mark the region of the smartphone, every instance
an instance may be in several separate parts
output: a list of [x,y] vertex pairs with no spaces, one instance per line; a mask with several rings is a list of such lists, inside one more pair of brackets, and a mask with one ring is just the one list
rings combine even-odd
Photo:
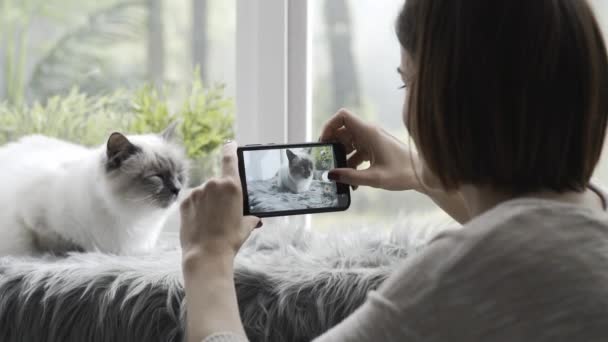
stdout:
[[305,144],[275,145],[249,145],[238,148],[239,170],[243,190],[244,214],[260,217],[271,217],[343,211],[348,209],[351,201],[349,186],[328,180],[328,173],[331,169],[346,167],[346,161],[347,157],[343,145],[336,143],[307,143]]

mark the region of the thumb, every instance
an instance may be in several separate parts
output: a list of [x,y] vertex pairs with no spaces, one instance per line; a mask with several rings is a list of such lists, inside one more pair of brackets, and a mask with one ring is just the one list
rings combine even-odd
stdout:
[[246,242],[249,238],[253,230],[262,226],[262,222],[261,219],[254,216],[247,216],[243,218],[241,225],[241,239],[239,247],[237,250],[241,248]]
[[260,218],[253,216],[245,216],[243,219],[243,228],[249,233],[254,229],[259,228],[262,226],[262,222]]
[[372,170],[373,169],[358,170],[350,168],[340,168],[329,171],[328,178],[339,183],[356,186],[366,186],[377,187],[380,182],[377,173]]

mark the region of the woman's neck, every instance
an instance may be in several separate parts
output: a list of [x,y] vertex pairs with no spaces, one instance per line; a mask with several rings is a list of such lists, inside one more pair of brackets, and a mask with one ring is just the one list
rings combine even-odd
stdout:
[[464,186],[459,190],[471,217],[476,217],[498,205],[503,202],[521,197],[543,199],[566,203],[575,204],[595,209],[604,210],[604,203],[602,197],[593,190],[589,189],[583,192],[571,192],[559,193],[550,191],[531,193],[524,196],[512,196],[488,187]]

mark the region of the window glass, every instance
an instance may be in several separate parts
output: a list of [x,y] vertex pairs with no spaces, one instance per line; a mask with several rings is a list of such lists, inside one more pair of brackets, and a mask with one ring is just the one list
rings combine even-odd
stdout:
[[213,172],[215,149],[233,134],[234,107],[233,100],[235,77],[235,0],[5,0],[0,3],[0,144],[17,139],[22,136],[37,133],[91,146],[104,143],[110,132],[144,133],[159,132],[172,121],[187,122],[180,130],[189,156],[194,160],[193,182],[196,183]]
[[[602,186],[603,189],[608,189],[608,143],[604,147],[603,154],[595,173],[595,182]],[[596,16],[602,28],[605,38],[608,33],[608,2],[603,0],[591,0],[590,2],[596,12]]]
[[[404,0],[337,0],[325,1],[310,1],[311,18],[309,32],[313,40],[312,63],[313,81],[312,110],[313,136],[318,136],[323,123],[342,106],[351,109],[364,118],[381,126],[392,134],[402,139],[406,140],[406,133],[401,116],[404,93],[399,88],[402,82],[396,70],[400,63],[400,48],[394,32],[394,22]],[[347,213],[316,215],[312,216],[312,228],[321,230],[352,229],[374,227],[389,227],[412,211],[436,211],[434,204],[424,196],[411,192],[390,192],[366,188],[361,188],[352,194],[352,207]]]
[[[402,122],[401,113],[404,94],[398,88],[402,83],[395,70],[400,62],[400,48],[394,32],[394,22],[404,0],[329,0],[310,1],[311,19],[309,31],[313,40],[312,64],[313,74],[313,135],[317,137],[324,121],[342,107],[350,108],[362,117],[379,125],[400,139],[406,139],[406,133]],[[313,227],[319,229],[350,229],[360,227],[376,227],[384,221],[386,228],[412,211],[437,211],[436,205],[423,196],[410,192],[390,192],[363,188],[353,193],[353,205],[348,213],[317,215],[312,218]],[[591,0],[603,30],[608,34],[608,2],[601,0]],[[608,185],[608,149],[604,149],[604,155],[598,167],[596,178],[599,183]]]

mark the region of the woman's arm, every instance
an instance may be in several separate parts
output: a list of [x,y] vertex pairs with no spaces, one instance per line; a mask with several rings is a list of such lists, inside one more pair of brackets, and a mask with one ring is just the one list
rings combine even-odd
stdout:
[[[199,342],[219,333],[227,333],[233,336],[242,336],[242,341],[247,339],[241,322],[235,289],[233,264],[236,254],[254,227],[262,226],[258,217],[243,217],[243,208],[242,193],[237,166],[236,144],[231,143],[224,146],[222,168],[222,177],[210,180],[202,186],[192,191],[188,198],[183,201],[180,208],[181,216],[180,240],[182,247],[182,260],[187,306],[187,336],[189,342]],[[223,341],[215,337],[210,340]],[[227,341],[235,341],[234,337]]]
[[202,254],[185,256],[183,262],[183,270],[185,285],[187,312],[187,334],[189,342],[201,342],[203,339],[219,332],[225,332],[240,336],[242,341],[247,339],[243,328],[238,310],[236,294],[233,277],[233,255],[208,255]]

